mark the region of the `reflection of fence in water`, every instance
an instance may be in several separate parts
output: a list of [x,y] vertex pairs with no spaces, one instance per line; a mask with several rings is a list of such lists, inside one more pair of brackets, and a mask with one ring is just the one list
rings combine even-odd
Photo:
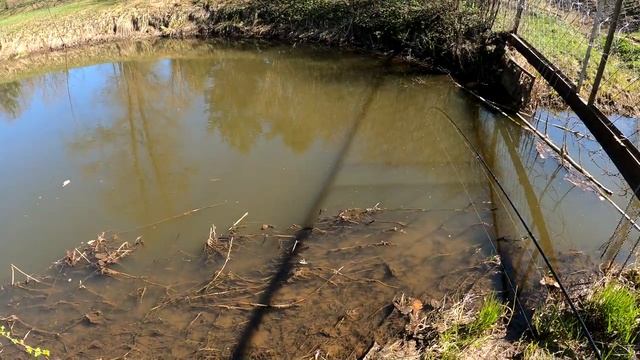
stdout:
[[[568,82],[582,98],[588,99],[588,104],[622,112],[610,117],[613,125],[622,129],[623,136],[633,139],[640,130],[636,121],[623,116],[638,113],[638,106],[632,95],[640,92],[640,2],[627,0],[587,0],[582,2],[567,0],[501,0],[501,5],[493,30],[513,32],[530,44],[543,55],[567,77]],[[556,118],[554,126],[566,129],[565,135],[555,141],[562,141],[565,150],[579,128],[571,120],[571,113]],[[619,229],[610,241],[617,250],[608,249],[602,252],[609,261],[616,257],[622,242],[621,236],[628,233],[623,224],[629,221],[623,217]],[[584,144],[584,136],[574,142],[579,153],[589,154],[585,160],[602,163],[596,156],[602,156],[602,147],[595,151]],[[542,118],[548,111],[536,111],[532,120],[540,122]],[[605,176],[619,176],[619,174],[603,170]],[[631,219],[637,219],[637,214],[630,214]],[[629,121],[636,123],[630,129]],[[620,193],[626,192],[625,188],[619,189]]]

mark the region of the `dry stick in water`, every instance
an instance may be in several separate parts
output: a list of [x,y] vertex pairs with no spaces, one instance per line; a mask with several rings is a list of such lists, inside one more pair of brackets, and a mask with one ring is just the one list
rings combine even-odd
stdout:
[[245,212],[243,216],[238,219],[228,230],[230,231],[234,229],[243,219],[247,217],[249,213],[247,212]]
[[211,280],[209,284],[211,284],[215,282],[225,268],[230,258],[230,255],[233,244],[234,237],[232,235],[230,238],[228,251],[227,254],[226,258],[222,266],[219,271],[215,274],[214,278]]
[[141,226],[131,229],[119,232],[121,234],[144,229],[164,223],[170,221],[191,215],[202,210],[208,209],[219,206],[224,204],[224,202],[218,203],[198,208],[193,209],[161,220],[153,223]]
[[[232,235],[229,242],[229,246],[225,260],[221,268],[215,275],[211,281],[201,290],[205,290],[208,289],[209,285],[213,284],[218,278],[222,272],[225,268],[230,258],[230,254],[232,249],[233,244],[234,236]],[[245,212],[244,215],[239,218],[229,229],[230,232],[244,219],[248,216],[248,212]],[[210,233],[210,238],[213,232],[215,235],[215,226],[212,226]]]
[[23,275],[29,280],[32,280],[38,283],[42,283],[39,280],[26,273],[13,264],[10,264],[11,268],[11,285],[15,287],[16,282],[15,281],[15,271],[17,271]]

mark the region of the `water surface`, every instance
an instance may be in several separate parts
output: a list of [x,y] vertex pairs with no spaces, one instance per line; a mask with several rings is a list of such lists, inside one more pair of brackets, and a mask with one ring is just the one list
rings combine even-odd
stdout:
[[[128,343],[123,334],[135,334],[147,348],[130,343],[117,351],[166,351],[177,357],[228,354],[249,314],[208,307],[161,309],[165,313],[148,313],[165,296],[181,294],[181,284],[206,280],[220,268],[224,259],[201,263],[200,255],[212,224],[222,233],[246,212],[242,233],[261,234],[264,223],[283,233],[308,218],[331,217],[346,208],[388,208],[374,226],[319,234],[304,245],[298,267],[311,266],[316,279],[284,286],[276,298],[283,303],[304,297],[305,307],[267,316],[253,346],[262,352],[274,350],[268,339],[279,338],[280,354],[301,356],[319,350],[343,358],[362,353],[373,334],[368,332],[385,306],[398,294],[436,298],[469,287],[469,273],[494,280],[487,285],[499,292],[504,287],[482,263],[502,248],[524,283],[536,283],[544,272],[523,228],[489,179],[468,145],[484,156],[555,263],[561,266],[569,253],[580,252],[588,261],[598,262],[599,248],[615,229],[621,215],[593,192],[575,186],[569,179],[576,175],[542,150],[534,136],[503,117],[487,110],[445,76],[424,74],[402,65],[383,66],[383,60],[348,53],[309,48],[295,49],[254,45],[233,46],[203,42],[176,53],[147,51],[144,56],[114,55],[105,63],[59,71],[53,71],[3,84],[0,117],[1,188],[4,195],[0,208],[0,267],[3,284],[9,281],[11,263],[30,273],[44,274],[52,262],[106,230],[125,241],[143,240],[145,245],[119,266],[118,270],[168,285],[163,292],[146,282],[112,281],[63,272],[54,278],[66,291],[46,299],[58,303],[85,286],[104,294],[116,309],[80,298],[71,310],[38,304],[43,299],[7,300],[3,312],[67,335],[66,349],[44,337],[39,341],[57,351],[96,357],[104,353],[104,346],[90,346],[100,331],[72,326],[75,316],[98,309],[107,317],[114,341]],[[237,244],[225,273],[252,279],[267,279],[292,245],[284,239],[267,238]],[[345,331],[334,326],[347,313],[354,323]],[[471,141],[467,145],[449,121],[455,122]],[[340,282],[335,278],[338,268],[353,271]],[[120,51],[133,54],[140,45],[121,45]],[[188,340],[173,335],[186,331]],[[309,318],[326,320],[310,325]],[[138,296],[149,287],[149,295]]]

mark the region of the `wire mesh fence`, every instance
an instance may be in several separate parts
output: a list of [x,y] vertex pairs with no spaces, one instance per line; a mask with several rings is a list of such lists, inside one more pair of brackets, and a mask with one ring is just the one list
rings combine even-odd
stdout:
[[[574,89],[587,103],[595,105],[609,117],[613,124],[638,148],[640,144],[640,64],[640,0],[501,0],[493,28],[494,31],[515,33],[527,42],[545,57],[573,83]],[[612,236],[601,247],[601,258],[607,271],[617,264],[624,268],[633,257],[638,260],[640,221],[640,205],[600,145],[592,138],[583,123],[570,111],[557,111],[540,108],[534,110],[530,120],[548,137],[548,127],[561,129],[562,136],[551,136],[565,152],[578,159],[579,164],[591,170],[599,178],[607,178],[605,182],[612,188],[622,216]]]
[[640,91],[640,2],[636,0],[503,0],[494,25],[494,30],[515,32],[534,47],[556,66],[574,83],[577,92],[591,103],[595,103],[606,112],[615,113],[620,116],[636,115],[640,109],[637,95]]

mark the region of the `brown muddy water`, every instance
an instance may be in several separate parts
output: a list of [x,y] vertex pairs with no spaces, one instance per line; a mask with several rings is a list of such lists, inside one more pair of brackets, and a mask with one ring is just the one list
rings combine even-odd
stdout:
[[[276,294],[250,342],[250,358],[360,358],[375,340],[382,343],[402,330],[388,324],[393,298],[402,294],[420,298],[426,303],[478,288],[501,291],[505,288],[494,262],[497,249],[520,283],[537,284],[543,272],[534,249],[456,130],[436,108],[441,109],[464,131],[502,181],[556,265],[598,262],[599,248],[617,226],[620,215],[586,186],[575,186],[580,176],[561,166],[532,135],[505,118],[488,111],[445,76],[423,74],[408,67],[357,54],[310,48],[295,49],[254,44],[233,46],[209,42],[119,44],[112,54],[86,60],[94,65],[42,73],[0,84],[0,190],[0,247],[0,323],[28,345],[50,349],[52,358],[229,358],[247,326],[282,259],[299,245],[294,267]],[[0,358],[28,358],[22,347],[0,338]],[[304,243],[295,244],[293,236],[308,217],[316,219],[315,229]],[[110,251],[93,249],[87,242],[104,238]],[[86,262],[99,263],[110,271],[102,275]],[[11,264],[41,281],[27,281]],[[124,253],[133,250],[113,265],[106,261]],[[591,167],[609,186],[614,182]],[[67,255],[67,263],[51,264]]]

